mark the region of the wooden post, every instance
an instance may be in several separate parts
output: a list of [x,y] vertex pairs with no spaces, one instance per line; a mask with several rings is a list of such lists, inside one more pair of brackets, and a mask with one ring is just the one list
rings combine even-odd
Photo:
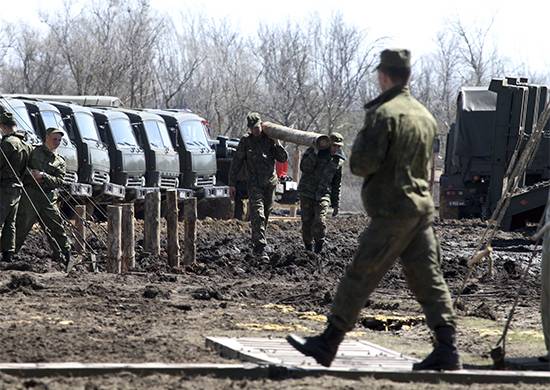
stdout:
[[75,208],[76,216],[75,223],[75,227],[77,232],[77,236],[75,242],[75,248],[76,252],[81,254],[85,251],[86,233],[85,223],[87,216],[87,210],[85,205],[76,205]]
[[121,272],[123,273],[128,272],[129,269],[135,268],[135,231],[134,208],[134,204],[132,203],[122,204],[122,227],[121,231],[122,241],[122,257]]
[[160,229],[161,207],[161,196],[160,192],[151,192],[146,194],[145,199],[145,209],[144,232],[144,250],[154,255],[160,255]]
[[167,232],[167,243],[168,265],[173,268],[179,267],[180,246],[179,245],[178,212],[178,198],[176,190],[168,190],[166,193],[166,210]]
[[183,265],[189,265],[195,263],[196,251],[196,231],[197,209],[197,202],[196,198],[189,198],[183,201],[184,226],[185,228],[184,246]]
[[108,249],[107,268],[107,272],[114,273],[120,273],[122,252],[121,247],[121,227],[122,211],[120,206],[114,206],[110,205],[107,206],[108,222]]

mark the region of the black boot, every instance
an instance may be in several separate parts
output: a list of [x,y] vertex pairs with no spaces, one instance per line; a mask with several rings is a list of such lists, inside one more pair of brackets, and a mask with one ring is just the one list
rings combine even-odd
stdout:
[[322,241],[315,241],[314,248],[314,253],[318,254],[322,252],[324,242]]
[[6,252],[2,252],[2,261],[5,262],[12,262],[13,260],[13,252],[5,251]]
[[313,249],[313,244],[311,243],[304,243],[305,249],[307,251],[311,252]]
[[321,335],[317,336],[303,338],[292,334],[286,337],[287,342],[302,354],[313,357],[318,363],[326,367],[330,366],[336,355],[339,345],[344,340],[345,332],[338,329],[329,323],[326,329]]
[[438,371],[445,370],[458,370],[462,369],[458,352],[456,346],[456,337],[455,329],[451,326],[443,326],[435,329],[435,333],[436,343],[434,349],[422,362],[413,364],[413,370],[434,370]]

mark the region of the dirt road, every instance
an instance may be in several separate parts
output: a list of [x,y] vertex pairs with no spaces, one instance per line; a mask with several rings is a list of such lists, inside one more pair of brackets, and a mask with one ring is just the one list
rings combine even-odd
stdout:
[[[321,257],[302,251],[299,221],[274,221],[269,226],[269,238],[273,251],[268,262],[253,257],[248,246],[248,225],[242,222],[205,220],[198,224],[197,264],[184,269],[168,270],[164,253],[158,258],[148,256],[141,248],[141,224],[137,228],[138,265],[129,276],[89,272],[84,263],[68,276],[60,272],[55,263],[48,272],[49,251],[41,232],[35,231],[15,264],[0,264],[0,292],[2,299],[0,310],[0,362],[54,362],[69,361],[92,362],[229,362],[204,347],[204,336],[238,336],[247,335],[284,337],[290,330],[305,334],[321,331],[339,278],[354,252],[357,237],[368,221],[363,216],[343,216],[329,220],[327,248]],[[529,241],[525,238],[532,230],[513,233],[499,233],[495,245],[495,273],[492,279],[485,276],[486,265],[479,267],[464,293],[464,303],[459,312],[459,342],[464,362],[476,366],[487,366],[492,363],[487,354],[498,337],[508,309],[518,288],[521,268],[530,256]],[[408,290],[398,263],[388,274],[367,304],[356,330],[349,337],[361,337],[413,356],[422,357],[431,350],[429,332],[420,319],[422,312]],[[374,388],[407,388],[402,385],[365,379],[360,382],[325,378],[278,381],[233,381],[209,378],[178,378],[159,375],[142,378],[130,374],[115,377],[75,378],[24,379],[7,376],[0,376],[0,387],[13,388],[225,388],[352,388],[358,385]],[[524,284],[522,301],[509,338],[507,356],[535,356],[544,352],[539,313],[539,263],[538,259]],[[455,221],[435,224],[442,243],[444,273],[454,293],[466,270],[466,261],[483,226],[477,221]],[[103,253],[101,240],[96,240],[95,247]]]

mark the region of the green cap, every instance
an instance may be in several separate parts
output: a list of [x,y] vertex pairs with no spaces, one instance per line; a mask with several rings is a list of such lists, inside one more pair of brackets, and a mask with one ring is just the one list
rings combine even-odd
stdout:
[[406,49],[384,49],[380,54],[380,62],[376,69],[393,68],[411,68],[410,57],[410,51]]
[[261,123],[261,118],[259,114],[255,112],[252,112],[247,115],[247,127],[249,128],[253,128],[257,126]]
[[13,117],[13,114],[5,111],[5,112],[0,113],[0,124],[3,124],[9,126],[16,126],[16,123]]
[[343,146],[343,142],[344,138],[341,133],[334,132],[329,135],[331,142],[332,145]]
[[58,133],[63,135],[65,134],[64,131],[58,128],[52,127],[51,127],[46,130],[46,135],[48,135]]

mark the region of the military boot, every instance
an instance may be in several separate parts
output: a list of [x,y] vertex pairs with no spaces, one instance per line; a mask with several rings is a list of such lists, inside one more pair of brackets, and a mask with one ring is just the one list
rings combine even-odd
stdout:
[[434,370],[438,371],[445,370],[458,370],[462,369],[459,355],[456,346],[456,337],[455,329],[451,326],[443,326],[435,329],[436,344],[433,350],[422,362],[413,364],[413,370]]
[[344,340],[345,333],[329,323],[323,334],[316,336],[303,338],[296,335],[291,334],[286,337],[287,342],[302,354],[313,357],[318,363],[326,367],[330,366],[336,355],[339,345]]
[[315,241],[314,248],[314,253],[319,254],[322,252],[323,246],[324,245],[324,241],[320,240],[319,241]]
[[75,264],[75,260],[73,256],[72,257],[70,253],[64,253],[63,256],[63,264],[65,267],[65,272],[68,273],[72,270]]
[[2,261],[5,262],[12,262],[13,260],[13,252],[5,251],[6,252],[2,252]]
[[310,252],[313,251],[313,245],[312,243],[308,243],[304,242],[304,244],[305,250]]

